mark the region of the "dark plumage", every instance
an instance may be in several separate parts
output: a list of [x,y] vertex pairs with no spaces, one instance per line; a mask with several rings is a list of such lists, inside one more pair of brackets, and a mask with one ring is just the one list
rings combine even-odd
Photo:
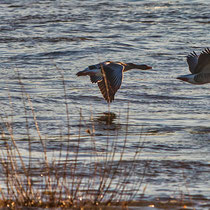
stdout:
[[210,49],[208,48],[207,47],[204,51],[203,50],[199,56],[194,52],[190,53],[187,57],[187,62],[189,66],[189,69],[192,74],[184,75],[177,77],[177,79],[194,84],[201,84],[210,83]]
[[97,83],[100,90],[103,96],[108,103],[111,103],[114,99],[115,94],[120,87],[122,83],[123,77],[123,72],[125,72],[131,69],[139,69],[144,70],[151,69],[152,67],[145,65],[138,65],[131,63],[114,62],[110,61],[105,61],[105,62],[94,65],[88,66],[85,70],[81,71],[76,74],[78,76],[86,76],[86,75],[90,76],[90,79],[92,83]]

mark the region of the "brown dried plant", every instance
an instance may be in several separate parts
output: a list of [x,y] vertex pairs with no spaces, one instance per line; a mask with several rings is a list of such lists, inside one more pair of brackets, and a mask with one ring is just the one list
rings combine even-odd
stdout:
[[[142,146],[142,131],[140,130],[139,144],[134,152],[133,158],[129,160],[129,164],[123,164],[126,162],[125,155],[128,147],[129,115],[129,106],[127,110],[127,122],[125,135],[122,143],[117,130],[115,136],[111,135],[109,130],[105,133],[103,137],[106,143],[105,147],[102,152],[98,152],[98,140],[95,134],[95,123],[91,120],[91,126],[85,121],[81,109],[78,115],[79,126],[78,127],[78,134],[76,138],[71,136],[70,116],[64,76],[59,69],[63,86],[68,135],[63,137],[61,128],[59,154],[49,158],[48,153],[50,151],[47,146],[48,139],[41,134],[37,117],[32,101],[24,86],[18,74],[21,96],[22,106],[24,110],[26,142],[28,144],[27,153],[23,153],[19,143],[22,139],[16,137],[17,132],[13,125],[13,119],[5,114],[0,114],[1,122],[0,126],[1,134],[1,141],[4,141],[5,146],[1,148],[0,163],[1,176],[0,187],[0,191],[1,197],[0,202],[0,206],[13,208],[28,207],[39,207],[82,208],[86,206],[106,206],[120,204],[127,205],[129,202],[134,200],[136,195],[144,190],[141,188],[146,171],[147,165],[142,170],[142,177],[137,177],[135,174],[136,162],[139,158]],[[87,127],[86,132],[86,138],[90,143],[90,152],[89,159],[84,162],[80,162],[80,154],[83,136],[85,132],[84,127]],[[33,156],[34,152],[34,145],[38,146],[41,153],[41,157],[35,159]],[[14,112],[12,100],[13,100],[9,93],[10,108]],[[37,137],[33,136],[31,130],[36,131]],[[135,175],[135,183],[130,180]],[[62,145],[62,141],[67,142],[66,146]],[[31,125],[31,118],[33,123],[33,129]]]

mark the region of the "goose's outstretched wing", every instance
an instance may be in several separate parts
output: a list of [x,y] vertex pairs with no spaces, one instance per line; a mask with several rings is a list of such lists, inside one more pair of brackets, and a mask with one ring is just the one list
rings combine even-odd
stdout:
[[198,56],[194,51],[187,56],[187,61],[189,68],[190,72],[193,74],[194,74],[198,61]]
[[102,80],[98,82],[98,86],[103,96],[108,103],[112,102],[114,100],[114,96],[117,91],[120,87],[122,83],[123,77],[123,72],[124,66],[114,63],[110,63],[107,65],[103,65],[102,68],[103,80]]
[[102,79],[103,81],[103,77],[101,76],[90,76],[90,79],[92,83],[96,83],[101,81]]
[[106,80],[103,80],[97,83],[100,90],[105,100],[109,103],[110,103],[114,100],[114,96],[116,92],[113,90],[108,80],[106,84],[105,81]]
[[203,51],[202,51],[198,59],[198,63],[195,70],[195,73],[201,73],[199,72],[206,73],[210,73],[210,49],[208,48],[207,48]]

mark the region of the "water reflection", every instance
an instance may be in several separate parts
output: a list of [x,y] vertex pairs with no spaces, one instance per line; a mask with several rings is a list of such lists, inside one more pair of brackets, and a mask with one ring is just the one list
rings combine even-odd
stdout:
[[95,118],[93,120],[95,124],[99,130],[103,129],[104,130],[119,130],[121,128],[121,124],[116,122],[117,116],[115,113],[111,112],[104,112],[100,114]]

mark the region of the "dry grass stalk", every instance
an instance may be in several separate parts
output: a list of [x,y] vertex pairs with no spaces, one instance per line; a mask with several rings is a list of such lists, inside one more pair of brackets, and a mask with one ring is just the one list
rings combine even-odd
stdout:
[[[4,180],[5,185],[0,186],[1,200],[0,205],[14,208],[20,206],[51,207],[80,207],[88,205],[110,205],[110,204],[123,201],[128,202],[133,199],[140,189],[142,182],[142,177],[140,177],[130,190],[126,185],[135,172],[135,161],[139,157],[141,145],[141,139],[129,166],[124,165],[124,157],[127,148],[129,113],[129,107],[127,111],[127,121],[126,132],[120,153],[118,152],[119,148],[118,144],[122,140],[118,138],[118,129],[114,138],[108,131],[104,138],[106,138],[106,145],[102,153],[98,152],[97,139],[95,135],[95,127],[94,122],[88,133],[91,146],[92,153],[89,160],[81,164],[80,158],[81,139],[83,131],[82,123],[86,123],[82,115],[82,110],[80,110],[78,133],[76,147],[72,147],[71,141],[70,116],[68,105],[64,78],[62,72],[61,74],[64,92],[68,131],[67,140],[68,142],[65,148],[61,144],[59,154],[51,160],[48,157],[48,149],[46,145],[47,139],[43,138],[39,128],[39,124],[36,115],[32,102],[23,85],[19,76],[19,82],[21,89],[22,100],[25,117],[25,128],[28,144],[28,151],[27,164],[23,157],[26,158],[20,151],[15,134],[12,123],[9,119],[1,116],[2,126],[0,127],[2,139],[4,139],[6,147],[1,150],[1,155],[0,159],[2,172],[5,176]],[[42,157],[37,161],[33,160],[33,136],[31,135],[29,123],[29,115],[32,116],[34,126],[38,136],[38,141],[42,150]],[[62,154],[65,150],[65,158],[62,160]],[[61,143],[63,138],[62,131],[60,135]],[[10,97],[10,103],[12,106],[12,97]],[[37,173],[41,173],[41,176],[36,176]],[[74,157],[69,156],[70,152]],[[138,189],[135,188],[138,183]],[[120,172],[123,175],[119,176]],[[27,107],[30,108],[29,112]]]

